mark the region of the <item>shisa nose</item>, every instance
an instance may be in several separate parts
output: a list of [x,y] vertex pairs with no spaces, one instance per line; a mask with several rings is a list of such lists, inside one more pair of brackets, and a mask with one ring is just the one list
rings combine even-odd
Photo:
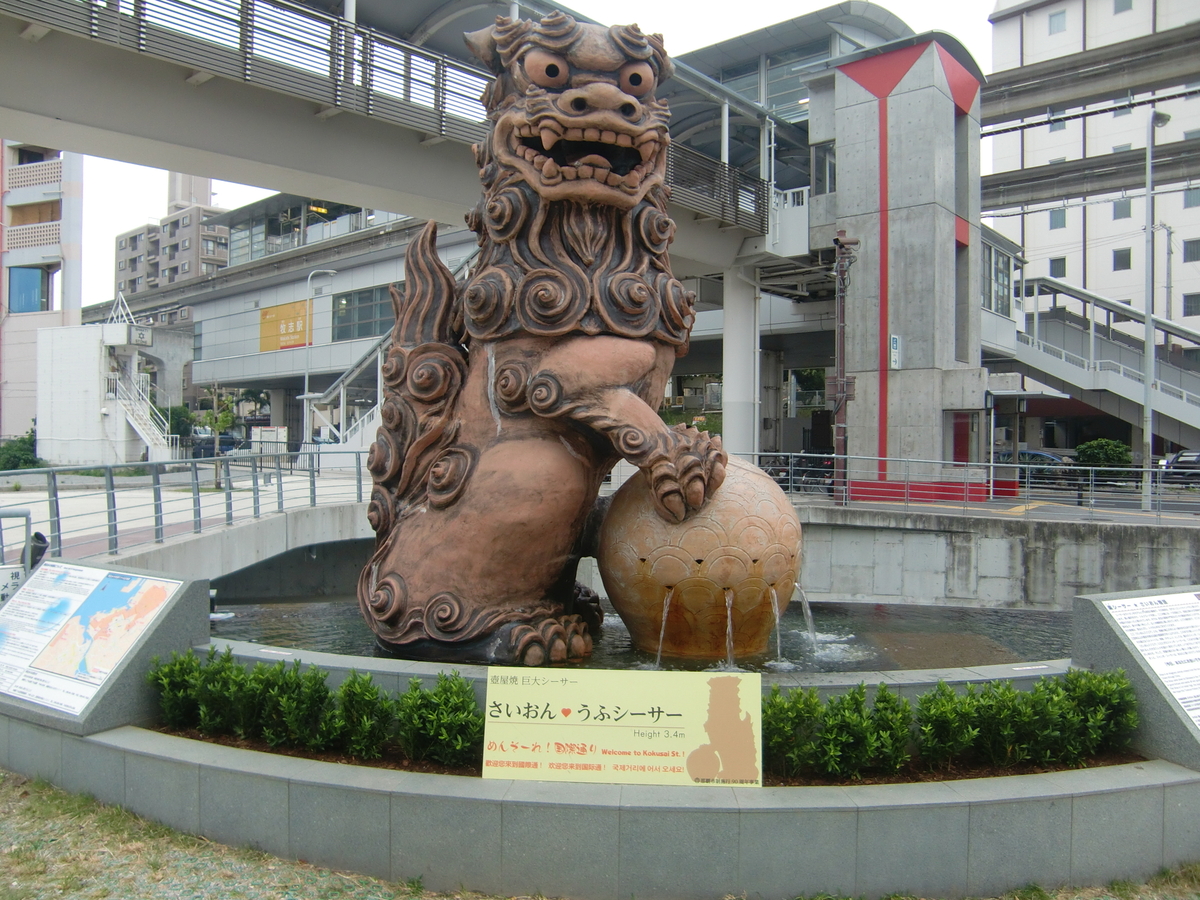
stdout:
[[632,120],[637,119],[641,112],[641,106],[637,100],[614,85],[602,82],[597,82],[578,88],[573,88],[563,92],[561,96],[560,105],[564,111],[570,114],[580,115],[600,111],[616,112],[623,117]]

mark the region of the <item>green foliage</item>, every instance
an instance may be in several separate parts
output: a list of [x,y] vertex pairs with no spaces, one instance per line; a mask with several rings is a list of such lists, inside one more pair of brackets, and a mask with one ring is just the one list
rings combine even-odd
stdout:
[[471,684],[456,673],[449,675],[439,673],[434,691],[424,691],[418,678],[411,679],[409,688],[397,701],[397,743],[402,751],[413,760],[429,759],[450,766],[466,765],[479,759],[482,754],[484,720],[476,702]]
[[793,690],[785,694],[774,684],[770,693],[763,699],[762,718],[762,737],[765,769],[790,775],[812,768],[815,760],[816,740],[823,717],[823,706],[815,688]]
[[912,740],[913,713],[910,702],[880,683],[877,689],[871,714],[872,725],[877,739],[876,757],[873,765],[889,773],[897,772],[911,759],[910,748]]
[[195,690],[201,662],[190,648],[184,656],[172,651],[170,661],[163,663],[156,655],[151,661],[151,667],[146,680],[158,690],[163,718],[168,727],[176,729],[196,728],[199,723],[199,709]]
[[187,437],[191,435],[194,421],[193,413],[184,405],[178,405],[167,408],[158,407],[159,411],[168,422],[169,433],[178,435],[182,437]]
[[826,702],[821,731],[816,743],[814,766],[820,773],[831,775],[840,775],[856,779],[874,763],[879,749],[879,741],[872,717],[866,706],[866,687],[861,683],[846,694],[832,697]]
[[219,656],[212,647],[204,664],[200,669],[195,680],[195,695],[199,710],[198,727],[202,733],[213,735],[233,734],[241,737],[248,736],[244,721],[245,715],[251,705],[247,696],[250,686],[250,677],[242,665],[235,661],[229,647]]
[[269,667],[258,664],[254,671],[255,686],[253,693],[258,705],[258,730],[264,740],[272,746],[286,745],[318,750],[335,745],[340,735],[341,723],[333,693],[326,683],[327,673],[312,665],[302,671],[298,660],[287,668],[282,661]]
[[[1132,686],[1122,670],[1106,673],[1073,671],[1062,677],[1041,679],[1028,691],[1018,691],[1009,681],[991,682],[978,691],[971,685],[961,696],[943,682],[917,698],[915,739],[922,761],[931,768],[945,768],[974,757],[991,765],[1010,766],[1024,762],[1076,765],[1093,756],[1127,745],[1138,722]],[[762,700],[763,770],[789,776],[808,773],[858,778],[867,771],[898,772],[909,760],[914,734],[912,705],[881,684],[869,709],[863,684],[822,704],[813,688],[782,693],[776,685]]]
[[1024,762],[1029,756],[1028,737],[1031,731],[1031,712],[1026,694],[1017,691],[1009,681],[989,682],[978,695],[975,707],[974,727],[979,731],[974,748],[980,758],[992,765],[1009,766]]
[[21,469],[45,467],[46,463],[36,456],[36,429],[32,427],[24,436],[6,442],[0,446],[0,471],[7,471]]
[[1100,438],[1079,445],[1075,448],[1074,453],[1077,464],[1087,467],[1127,467],[1131,465],[1132,459],[1130,448],[1121,442],[1104,438]]
[[970,751],[978,735],[978,729],[974,724],[976,696],[972,689],[961,695],[940,680],[935,688],[918,696],[916,717],[919,754],[923,762],[930,768],[945,768]]
[[1123,670],[1101,673],[1082,670],[1070,670],[1063,679],[1066,692],[1081,714],[1081,747],[1084,757],[1119,749],[1128,745],[1138,724],[1136,701],[1132,685]]
[[338,690],[338,715],[342,746],[350,756],[362,759],[374,759],[379,757],[392,732],[396,717],[395,701],[385,695],[373,682],[370,674],[362,675],[352,670]]

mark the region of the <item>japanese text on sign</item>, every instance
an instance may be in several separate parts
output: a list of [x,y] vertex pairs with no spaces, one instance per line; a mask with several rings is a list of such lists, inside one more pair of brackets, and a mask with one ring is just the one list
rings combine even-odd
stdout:
[[761,785],[760,676],[752,673],[624,672],[601,670],[513,674],[511,670],[490,669],[485,717],[484,777],[622,783]]

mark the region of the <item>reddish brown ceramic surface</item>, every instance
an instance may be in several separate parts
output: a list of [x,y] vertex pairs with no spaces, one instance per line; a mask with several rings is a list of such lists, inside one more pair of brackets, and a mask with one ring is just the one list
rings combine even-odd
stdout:
[[[801,530],[797,514],[785,494],[765,472],[743,461],[730,458],[724,482],[703,507],[676,525],[657,514],[643,474],[634,475],[616,494],[601,530],[598,562],[608,597],[626,624],[637,649],[657,653],[666,597],[671,594],[662,646],[663,656],[719,659],[727,656],[727,627],[732,617],[733,655],[740,657],[764,652],[776,621],[770,592],[774,589],[780,614],[790,601],[799,573]],[[732,596],[732,612],[727,609],[727,597]]]

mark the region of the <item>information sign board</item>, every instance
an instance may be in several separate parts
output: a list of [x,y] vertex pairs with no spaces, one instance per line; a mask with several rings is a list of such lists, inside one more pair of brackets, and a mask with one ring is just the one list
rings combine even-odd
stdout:
[[683,784],[761,786],[761,675],[754,673],[630,671],[571,669],[543,669],[531,672],[491,667],[488,674],[483,775],[488,778],[608,783]]
[[55,560],[45,560],[0,611],[0,692],[70,714],[79,715],[177,591],[182,581],[109,571]]
[[1200,727],[1200,593],[1181,593],[1102,601],[1104,606],[1155,674],[1196,725]]

